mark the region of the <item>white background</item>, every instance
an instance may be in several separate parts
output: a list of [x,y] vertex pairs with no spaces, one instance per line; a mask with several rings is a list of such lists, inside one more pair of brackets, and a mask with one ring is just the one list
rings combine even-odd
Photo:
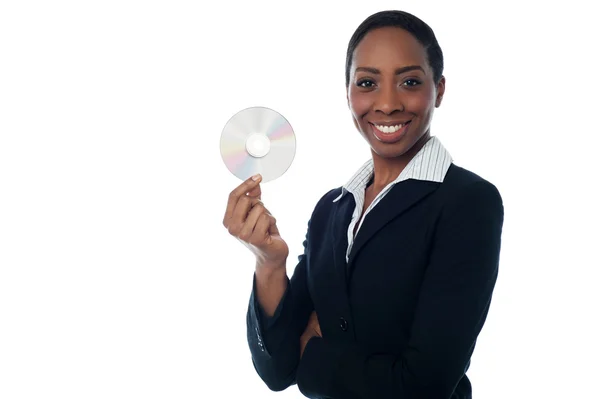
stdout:
[[239,183],[222,164],[218,149],[221,130],[233,113],[253,105],[268,106],[283,114],[293,125],[298,142],[296,160],[283,178],[263,186],[265,202],[278,219],[281,232],[292,249],[288,269],[292,273],[311,211],[321,194],[344,183],[371,154],[352,124],[344,93],[344,58],[348,40],[359,23],[373,12],[398,7],[416,14],[432,26],[445,54],[447,88],[444,102],[435,115],[432,130],[451,153],[456,163],[495,183],[504,197],[506,214],[499,280],[488,321],[481,334],[470,372],[476,398],[598,398],[598,235],[598,130],[596,119],[598,85],[593,38],[600,35],[592,11],[572,1],[559,5],[524,1],[471,4],[454,2],[403,1],[363,1],[334,6],[334,2],[239,2],[151,1],[55,2],[5,1],[0,8],[0,398],[300,398],[297,387],[271,394],[253,370],[246,341],[245,318],[254,262],[247,250],[226,232],[221,223],[228,192]]

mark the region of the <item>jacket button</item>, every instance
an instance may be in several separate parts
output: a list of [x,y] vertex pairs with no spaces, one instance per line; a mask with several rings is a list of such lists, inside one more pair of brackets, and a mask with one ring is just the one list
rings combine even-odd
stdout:
[[347,321],[342,317],[340,319],[340,327],[343,331],[347,331],[348,325]]

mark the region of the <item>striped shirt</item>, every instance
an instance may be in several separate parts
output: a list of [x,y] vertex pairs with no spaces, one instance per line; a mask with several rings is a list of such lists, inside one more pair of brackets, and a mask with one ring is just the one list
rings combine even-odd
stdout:
[[410,179],[424,180],[442,183],[448,169],[453,161],[450,155],[437,137],[432,136],[416,155],[412,159],[395,180],[387,185],[376,197],[365,212],[361,220],[361,215],[365,199],[365,191],[367,184],[373,176],[373,160],[371,159],[364,164],[342,188],[342,193],[332,201],[337,202],[347,193],[351,193],[354,197],[356,204],[348,230],[347,234],[348,238],[348,246],[346,256],[346,261],[348,261],[354,239],[354,228],[360,219],[360,223],[356,232],[360,230],[364,220],[369,213],[393,187],[397,183]]

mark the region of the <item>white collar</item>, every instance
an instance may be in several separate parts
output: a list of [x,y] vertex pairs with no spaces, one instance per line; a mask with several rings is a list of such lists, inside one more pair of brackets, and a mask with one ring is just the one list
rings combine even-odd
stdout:
[[[448,169],[452,163],[453,159],[437,137],[433,135],[416,155],[412,159],[395,180],[389,185],[392,185],[408,179],[413,179],[437,182],[442,183]],[[332,201],[335,202],[342,198],[348,192],[354,193],[358,191],[364,191],[373,174],[374,168],[372,158],[362,165],[356,173],[352,177],[342,188],[341,194]]]

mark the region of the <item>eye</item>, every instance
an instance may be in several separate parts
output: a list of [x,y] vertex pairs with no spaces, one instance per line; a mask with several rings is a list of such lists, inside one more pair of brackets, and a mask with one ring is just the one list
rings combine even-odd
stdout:
[[417,85],[421,84],[421,82],[415,79],[408,79],[402,84],[411,87],[417,86]]
[[369,79],[364,79],[360,80],[355,84],[359,87],[366,88],[370,88],[374,86],[375,84],[373,80]]

